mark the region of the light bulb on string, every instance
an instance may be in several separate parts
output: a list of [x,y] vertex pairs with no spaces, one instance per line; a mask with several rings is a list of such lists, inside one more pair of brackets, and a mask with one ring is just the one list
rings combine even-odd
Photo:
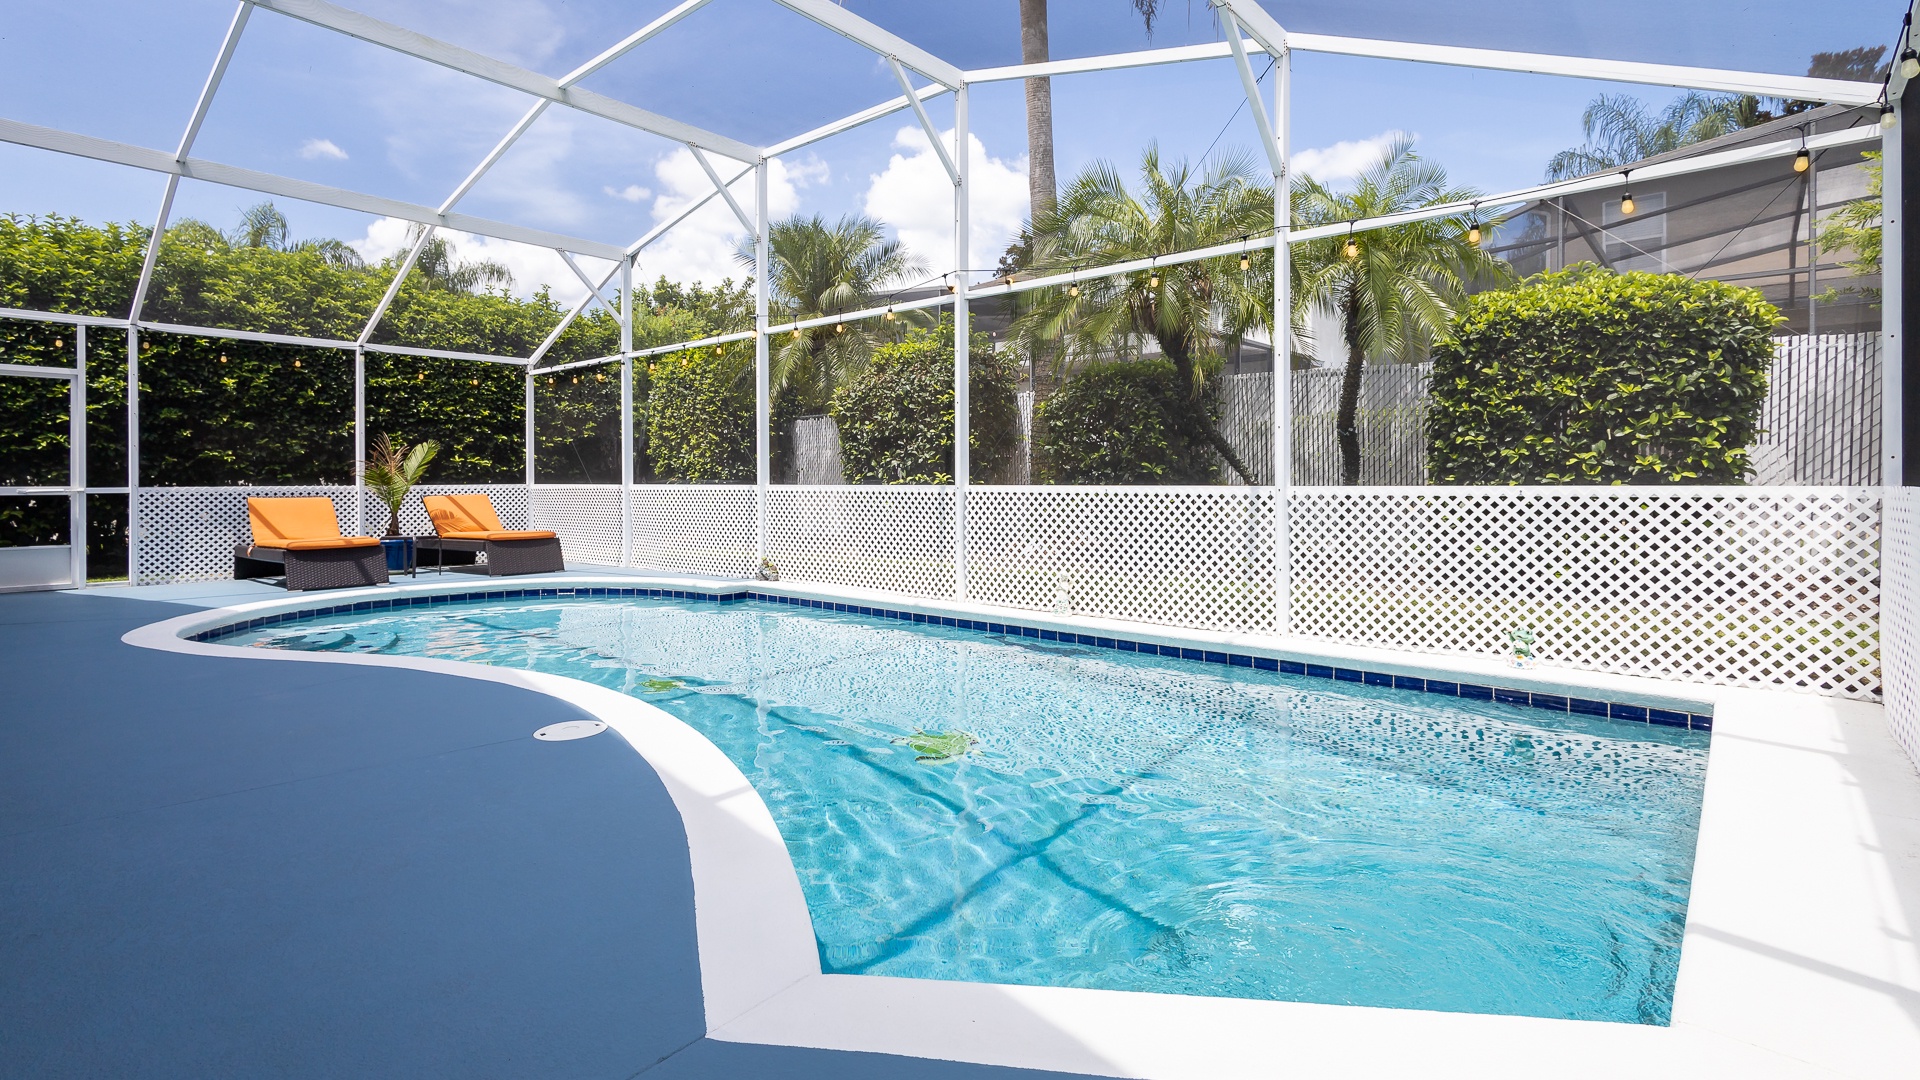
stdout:
[[1794,157],[1792,168],[1795,173],[1800,174],[1808,172],[1811,166],[1811,153],[1803,146]]
[[218,359],[220,364],[225,364],[229,361],[227,357],[224,353],[219,355]]
[[1239,262],[1241,272],[1248,272],[1251,268],[1251,262],[1250,255],[1243,252],[1240,257]]
[[884,317],[886,321],[895,321],[895,314],[892,307],[889,305]]
[[1879,118],[1879,124],[1883,130],[1890,130],[1897,124],[1897,117],[1893,108],[1889,105],[1882,106]]
[[1357,258],[1359,254],[1359,250],[1357,242],[1352,234],[1353,225],[1350,222],[1349,229],[1349,233],[1345,241],[1343,248],[1344,257],[1351,260]]
[[64,348],[64,339],[56,338],[52,345],[56,349]]
[[843,334],[846,328],[844,322],[838,322],[835,326],[835,330],[836,334]]
[[1467,234],[1468,243],[1476,247],[1481,245],[1483,237],[1482,228],[1476,221],[1470,228]]
[[796,326],[792,331],[792,338],[796,340],[802,336],[802,330]]
[[292,367],[299,368],[302,366],[302,362],[297,359],[293,361]]
[[1920,79],[1920,53],[1909,47],[1901,56],[1900,67],[1902,77],[1909,80]]
[[1621,174],[1623,181],[1623,193],[1619,208],[1622,216],[1630,216],[1636,211],[1636,204],[1631,194],[1630,187],[1630,170],[1623,170]]
[[1161,277],[1156,267],[1150,271],[1149,284],[1150,289],[1158,289],[1161,285]]

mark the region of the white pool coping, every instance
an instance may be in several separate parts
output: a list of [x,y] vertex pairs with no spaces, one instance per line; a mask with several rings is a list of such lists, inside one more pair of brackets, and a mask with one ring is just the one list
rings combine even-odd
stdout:
[[[685,824],[692,868],[698,947],[708,1036],[726,1041],[858,1051],[1155,1080],[1230,1080],[1290,1076],[1405,1077],[1892,1077],[1920,1073],[1920,776],[1890,737],[1881,706],[1804,695],[1545,669],[1522,673],[1490,662],[1066,617],[815,586],[627,573],[488,580],[464,575],[367,589],[292,594],[196,612],[131,630],[123,640],[150,649],[281,662],[342,663],[408,668],[517,686],[558,698],[616,729],[661,777]],[[799,881],[769,811],[744,776],[708,739],[666,712],[614,691],[560,676],[423,658],[281,652],[183,640],[233,619],[393,596],[585,585],[772,592],[1193,645],[1329,660],[1407,675],[1446,672],[1500,685],[1711,706],[1714,726],[1690,906],[1670,1027],[1093,990],[823,974]]]

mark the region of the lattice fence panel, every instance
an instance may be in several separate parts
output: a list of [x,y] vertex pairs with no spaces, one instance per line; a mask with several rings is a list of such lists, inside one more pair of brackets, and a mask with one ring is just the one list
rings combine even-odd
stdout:
[[755,488],[748,485],[646,485],[633,488],[633,565],[686,572],[739,577],[750,577],[757,567],[755,535]]
[[534,485],[529,494],[530,528],[553,530],[560,536],[566,561],[618,566],[623,561],[621,489],[616,485]]
[[1893,487],[1886,490],[1882,547],[1883,586],[1881,616],[1881,650],[1887,714],[1894,736],[1912,760],[1920,765],[1920,634],[1915,631],[1920,619],[1920,488]]
[[953,519],[955,494],[951,488],[830,486],[824,487],[775,486],[769,493],[767,535],[769,555],[785,579],[840,584],[928,596],[952,596],[955,588]]
[[1767,684],[1871,700],[1879,689],[1877,628],[1879,596],[1877,488],[1297,489],[1292,504],[1293,630],[1305,636],[1421,650],[1503,654],[1510,629],[1531,628],[1542,659],[1581,667],[1706,682]]
[[1258,489],[1211,487],[1121,488],[975,488],[969,495],[969,599],[985,603],[1217,630],[1270,631],[1274,625],[1274,497]]
[[[430,536],[435,532],[422,501],[425,496],[485,493],[493,505],[504,527],[510,529],[528,528],[528,494],[525,484],[471,484],[467,485],[420,485],[413,488],[401,509],[400,526],[402,534],[412,536]],[[366,510],[363,530],[368,535],[384,535],[388,514],[387,507],[376,497],[368,492],[365,497]]]
[[331,497],[343,534],[357,534],[359,527],[356,510],[356,488],[313,486],[305,487],[214,487],[140,488],[138,495],[140,530],[137,560],[130,577],[136,585],[227,579],[232,577],[234,544],[248,542],[251,534],[246,511],[247,497]]

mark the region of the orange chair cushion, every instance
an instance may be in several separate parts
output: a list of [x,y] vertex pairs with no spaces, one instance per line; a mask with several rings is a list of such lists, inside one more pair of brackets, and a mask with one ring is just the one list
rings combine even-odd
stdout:
[[441,538],[482,541],[501,541],[551,539],[557,538],[557,533],[545,530],[502,530],[444,531],[440,533]]
[[493,507],[489,497],[483,493],[453,496],[445,495],[424,496],[422,502],[439,536],[454,537],[462,533],[490,533],[504,531],[504,527]]
[[[368,547],[380,545],[379,539],[372,537],[338,537],[334,538],[299,539],[287,541],[282,545],[286,550],[296,551]],[[259,546],[274,546],[272,545],[255,545]]]
[[250,498],[247,502],[249,520],[254,546],[294,550],[328,547],[364,546],[379,543],[371,537],[344,538],[341,532],[332,499],[324,497],[282,498]]

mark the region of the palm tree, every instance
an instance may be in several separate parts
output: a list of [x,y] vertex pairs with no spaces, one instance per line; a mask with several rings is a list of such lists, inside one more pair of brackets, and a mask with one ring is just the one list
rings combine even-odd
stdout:
[[[461,260],[445,237],[436,232],[424,245],[414,263],[413,272],[429,285],[457,292],[477,292],[485,287],[511,288],[514,278],[506,266],[494,260]],[[416,224],[408,230],[408,243],[417,243],[424,226]]]
[[390,516],[386,536],[400,536],[399,513],[411,488],[417,484],[440,449],[438,442],[429,440],[410,446],[383,433],[377,437],[369,450],[369,459],[361,463],[363,481],[367,489],[389,508]]
[[[897,287],[926,272],[925,264],[908,253],[898,241],[886,240],[884,226],[866,216],[848,216],[830,224],[820,217],[795,216],[770,225],[768,287],[775,320],[808,318],[871,307],[889,287]],[[873,343],[871,331],[862,323],[814,328],[776,337],[771,344],[770,375],[775,392],[796,394],[805,409],[823,410],[833,390],[849,375],[863,369]],[[750,240],[735,256],[742,263],[751,267],[754,259]]]
[[243,212],[239,226],[225,238],[232,248],[255,248],[277,251],[314,253],[330,265],[357,269],[365,264],[358,252],[345,242],[331,238],[319,238],[290,242],[288,219],[270,200],[254,205]]
[[[1339,318],[1347,354],[1336,419],[1343,484],[1359,483],[1359,443],[1356,418],[1363,363],[1369,354],[1407,355],[1442,334],[1466,297],[1469,283],[1505,279],[1510,268],[1468,239],[1469,226],[1488,223],[1457,215],[1306,242],[1293,249],[1302,281],[1295,294],[1297,303],[1324,305]],[[1418,158],[1409,139],[1399,139],[1354,180],[1350,190],[1337,191],[1305,175],[1296,181],[1293,212],[1299,222],[1310,225],[1352,221],[1474,199],[1478,191],[1450,186],[1444,168]]]
[[[1050,79],[1045,76],[1025,79],[1025,97],[1028,137],[1030,220],[1037,220],[1044,211],[1051,210],[1056,200],[1056,180],[1052,126]],[[1048,36],[1048,0],[1019,0],[1019,14],[1023,64],[1045,63],[1050,59]],[[1150,39],[1162,0],[1133,0],[1133,6],[1143,19],[1147,35]]]
[[1774,118],[1753,95],[1722,95],[1688,92],[1671,103],[1656,116],[1642,100],[1629,95],[1600,95],[1592,101],[1583,115],[1584,145],[1557,153],[1551,160],[1546,171],[1547,180],[1558,180],[1612,170]]
[[[1208,416],[1201,397],[1205,373],[1201,358],[1215,352],[1215,346],[1271,321],[1272,263],[1269,255],[1242,272],[1239,259],[1231,256],[1120,276],[1088,279],[1074,290],[1056,289],[1038,293],[1012,326],[1012,340],[1035,355],[1052,355],[1055,361],[1151,337],[1189,385],[1186,420],[1246,483],[1258,483],[1249,467]],[[1112,165],[1096,161],[1070,184],[1055,207],[1034,219],[1034,270],[1060,272],[1189,250],[1272,232],[1272,190],[1259,184],[1247,158],[1227,155],[1200,176],[1184,162],[1164,169],[1156,146],[1148,146],[1141,165],[1142,195],[1136,199]]]

